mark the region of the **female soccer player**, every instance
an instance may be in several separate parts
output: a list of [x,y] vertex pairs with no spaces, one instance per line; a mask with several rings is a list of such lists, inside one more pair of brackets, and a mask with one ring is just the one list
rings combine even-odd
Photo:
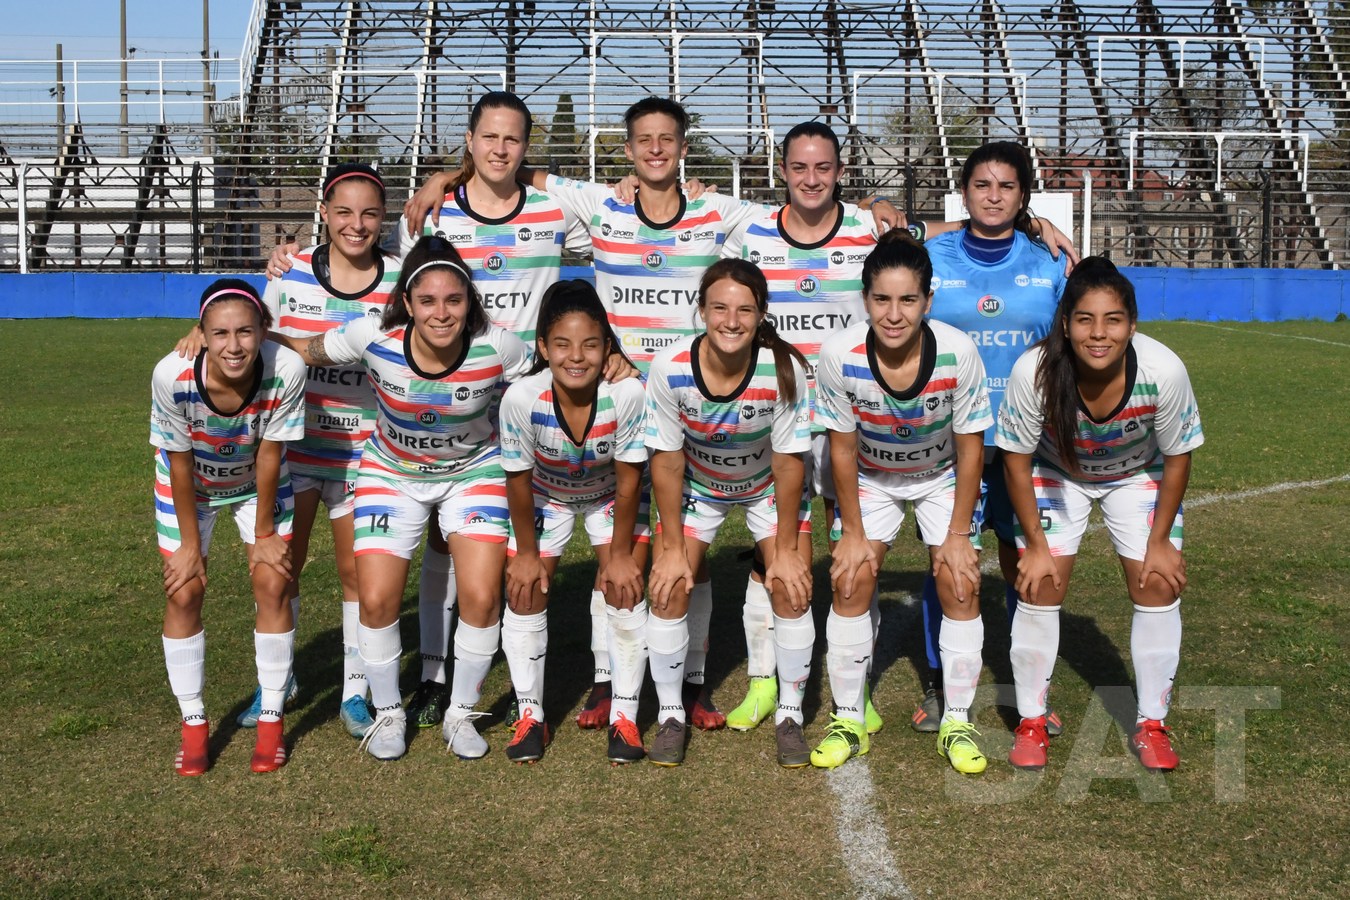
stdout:
[[377,396],[377,424],[362,453],[355,498],[355,550],[360,601],[359,647],[376,713],[376,723],[366,733],[362,746],[378,759],[396,759],[406,751],[405,716],[398,689],[398,662],[402,650],[397,619],[410,561],[435,507],[440,530],[463,577],[459,584],[460,626],[455,636],[456,666],[443,731],[449,749],[462,758],[480,758],[489,749],[470,721],[498,643],[502,577],[507,533],[506,497],[494,411],[508,382],[524,373],[528,350],[517,337],[489,325],[465,263],[451,245],[439,238],[424,238],[410,251],[381,323],[363,318],[303,342],[286,339],[312,365],[363,363]]
[[[361,449],[375,426],[375,397],[362,366],[309,366],[306,393],[306,434],[288,447],[288,464],[293,478],[295,521],[291,546],[294,576],[287,588],[287,598],[299,607],[300,580],[320,499],[327,508],[333,536],[337,570],[342,588],[342,641],[344,650],[340,718],[351,735],[360,739],[373,722],[366,700],[366,681],[358,650],[359,607],[353,546],[354,489]],[[344,164],[333,167],[324,179],[320,214],[324,223],[326,242],[295,254],[291,271],[269,283],[262,299],[278,323],[277,332],[303,341],[354,320],[381,318],[399,274],[398,262],[377,247],[385,206],[385,186],[376,171],[366,165]],[[245,712],[239,724],[251,725]]]
[[863,265],[861,279],[867,318],[825,339],[817,372],[817,421],[827,429],[837,505],[831,578],[836,591],[827,624],[827,664],[836,711],[826,737],[811,754],[812,765],[831,769],[869,750],[864,691],[874,636],[869,611],[881,562],[900,529],[906,501],[912,503],[922,537],[928,546],[943,608],[942,662],[948,685],[948,704],[937,747],[959,773],[978,774],[987,767],[968,716],[982,666],[983,626],[980,616],[978,555],[970,540],[983,460],[982,434],[991,422],[984,369],[972,340],[955,328],[925,318],[932,303],[932,268],[926,250],[906,232],[894,231],[882,237]]
[[174,351],[157,363],[152,379],[151,444],[157,447],[155,493],[156,527],[167,599],[162,642],[169,680],[182,714],[181,744],[174,767],[181,775],[199,776],[209,769],[208,726],[203,698],[205,645],[202,617],[207,557],[219,512],[230,512],[246,546],[256,608],[255,647],[258,683],[262,686],[262,706],[251,765],[254,772],[271,772],[287,761],[282,709],[293,660],[294,632],[291,610],[283,595],[293,568],[288,544],[294,504],[285,461],[285,442],[301,438],[304,431],[304,365],[294,353],[264,342],[272,320],[251,284],[237,279],[220,279],[208,286],[201,296],[199,324],[205,337],[205,351],[188,361]]
[[[969,216],[964,228],[932,238],[927,246],[933,264],[935,291],[930,317],[966,332],[977,345],[988,376],[991,409],[996,418],[1013,364],[1025,350],[1048,334],[1064,283],[1064,263],[1053,258],[1050,250],[1033,238],[1033,220],[1029,210],[1032,175],[1030,156],[1019,143],[996,141],[976,148],[961,169],[962,192]],[[1013,541],[1012,512],[1003,483],[1003,470],[995,452],[993,427],[985,433],[984,492],[980,527],[994,530],[1005,582],[1010,621],[1016,606],[1015,580],[1017,556]],[[923,603],[926,647],[930,669],[923,698],[910,721],[917,732],[937,733],[942,716],[940,630],[943,612],[932,576],[925,580]],[[1051,731],[1058,734],[1058,720],[1050,716]]]
[[809,753],[802,730],[802,701],[816,631],[809,610],[811,587],[810,505],[805,490],[804,454],[809,448],[809,410],[803,357],[767,322],[768,286],[760,270],[746,260],[724,259],[710,266],[700,284],[698,309],[707,327],[704,334],[685,339],[656,355],[648,372],[647,445],[651,452],[652,483],[661,524],[658,550],[648,583],[652,614],[647,623],[650,664],[660,704],[659,728],[648,756],[657,765],[674,766],[684,761],[686,729],[680,679],[690,638],[685,618],[696,573],[704,568],[707,550],[733,505],[746,508],[747,525],[766,562],[765,580],[773,604],[779,692],[776,728],[778,763],[789,768],[807,765]]
[[600,565],[595,587],[608,612],[607,669],[613,677],[608,758],[617,764],[639,760],[645,754],[636,724],[639,693],[646,667],[647,605],[641,596],[649,535],[646,504],[640,502],[640,481],[646,459],[643,385],[637,378],[611,384],[602,378],[605,362],[619,345],[595,289],[585,281],[565,281],[546,290],[540,310],[536,360],[530,376],[510,386],[503,399],[501,413],[502,466],[507,471],[507,492],[512,528],[506,571],[507,605],[502,624],[502,642],[516,691],[519,719],[505,754],[516,763],[540,759],[549,736],[542,708],[544,662],[547,646],[547,607],[549,586],[578,519],[582,520]]
[[1179,658],[1181,636],[1180,597],[1187,583],[1182,546],[1182,500],[1188,483],[1192,453],[1204,440],[1195,398],[1183,362],[1164,345],[1136,332],[1138,313],[1133,286],[1107,259],[1092,257],[1081,261],[1069,278],[1049,335],[1015,363],[998,419],[997,436],[1018,525],[1019,560],[1016,585],[1021,598],[1013,621],[1010,653],[1021,720],[1009,759],[1014,766],[1037,769],[1047,764],[1046,697],[1058,649],[1060,610],[1093,501],[1100,505],[1134,605],[1131,645],[1138,691],[1138,719],[1131,746],[1146,769],[1170,771],[1179,764],[1164,724]]

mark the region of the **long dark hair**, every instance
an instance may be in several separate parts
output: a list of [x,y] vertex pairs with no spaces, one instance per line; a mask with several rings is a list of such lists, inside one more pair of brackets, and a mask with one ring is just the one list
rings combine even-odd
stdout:
[[[431,235],[421,237],[404,258],[400,275],[383,314],[381,327],[386,330],[407,325],[411,319],[405,301],[422,277],[433,269],[450,272],[464,283],[468,300],[468,307],[463,331],[466,341],[485,329],[489,322],[477,287],[473,282],[468,268],[458,252],[450,242],[438,236]],[[432,268],[422,269],[430,263],[435,264]]]
[[[781,145],[781,160],[785,170],[791,143],[799,138],[809,138],[813,137],[827,141],[832,145],[835,152],[836,166],[842,168],[841,142],[835,132],[826,124],[816,121],[807,121],[798,124],[788,131]],[[835,202],[839,201],[842,196],[842,186],[836,181],[832,197]]]
[[[475,132],[485,111],[489,109],[508,109],[519,113],[523,117],[525,128],[524,141],[527,146],[532,132],[533,122],[532,115],[523,100],[515,94],[507,91],[490,91],[479,98],[472,109],[468,122],[468,132]],[[460,173],[457,178],[452,178],[448,190],[453,191],[470,180],[476,172],[471,153],[466,146],[463,156]]]
[[1036,345],[1044,349],[1036,374],[1036,386],[1040,393],[1046,424],[1053,429],[1056,447],[1068,471],[1075,475],[1080,472],[1074,442],[1080,401],[1076,360],[1068,335],[1069,320],[1081,299],[1090,291],[1107,289],[1118,296],[1132,324],[1138,320],[1137,301],[1132,283],[1106,258],[1092,255],[1081,260],[1067,279],[1049,334]]
[[932,262],[924,245],[915,239],[907,229],[894,228],[879,237],[874,248],[865,259],[862,271],[862,291],[865,296],[871,293],[874,278],[883,271],[900,268],[915,272],[921,291],[926,295],[930,294],[933,274]]
[[718,281],[729,279],[748,288],[756,302],[757,308],[763,315],[755,334],[754,345],[771,349],[774,356],[779,395],[792,404],[797,401],[797,387],[790,360],[795,359],[805,372],[809,367],[806,358],[799,350],[779,336],[775,327],[768,317],[768,286],[764,275],[758,267],[746,260],[727,257],[716,262],[705,271],[699,285],[698,304],[701,311],[705,306],[709,289]]
[[974,150],[967,158],[961,170],[960,180],[963,196],[977,167],[990,162],[1001,163],[1015,169],[1022,194],[1020,207],[1014,219],[1013,227],[1031,236],[1030,226],[1031,220],[1029,210],[1032,175],[1032,167],[1029,153],[1021,144],[1010,141],[998,141],[984,144]]
[[[617,352],[632,366],[631,360],[623,353],[617,336],[610,324],[598,294],[590,282],[578,279],[557,282],[549,287],[542,296],[536,329],[536,345],[546,344],[549,331],[564,316],[571,313],[580,313],[590,318],[599,325],[606,345],[606,356]],[[542,353],[538,353],[528,374],[535,374],[547,368],[548,364]]]

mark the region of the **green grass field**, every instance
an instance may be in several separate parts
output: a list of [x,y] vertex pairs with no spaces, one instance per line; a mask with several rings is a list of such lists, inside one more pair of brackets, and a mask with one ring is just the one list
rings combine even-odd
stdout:
[[[1189,573],[1182,661],[1171,724],[1183,767],[1167,776],[1145,774],[1127,753],[1117,716],[1130,717],[1129,602],[1104,533],[1088,536],[1067,605],[1053,702],[1067,723],[1044,774],[1017,773],[1004,762],[1014,711],[993,702],[1010,680],[1001,580],[985,577],[986,703],[978,718],[992,765],[981,779],[961,779],[906,722],[918,695],[920,547],[902,539],[882,578],[883,632],[876,702],[888,722],[867,756],[831,773],[777,767],[772,732],[694,734],[684,767],[608,766],[603,733],[581,732],[571,723],[590,679],[586,603],[593,564],[575,544],[555,588],[546,702],[557,739],[538,766],[514,767],[505,760],[506,664],[498,661],[484,691],[491,756],[473,764],[446,755],[437,731],[417,734],[405,760],[383,765],[360,753],[337,721],[340,639],[336,576],[324,538],[316,540],[296,650],[301,703],[287,718],[293,760],[269,777],[247,771],[253,736],[231,725],[253,691],[252,608],[240,547],[226,527],[213,555],[207,606],[207,700],[215,768],[198,780],[173,775],[178,710],[167,685],[159,639],[163,605],[151,514],[147,387],[152,366],[184,328],[180,321],[61,321],[0,323],[0,679],[8,724],[0,727],[0,894],[7,896],[225,895],[230,896],[816,896],[1344,896],[1350,893],[1344,838],[1350,831],[1349,555],[1342,540],[1350,497],[1350,323],[1145,324],[1189,363],[1208,440],[1196,456],[1186,518]],[[737,703],[745,685],[739,600],[747,569],[739,525],[713,550],[716,598],[709,677],[723,709]],[[821,664],[808,690],[808,739],[819,739],[830,703]],[[416,684],[416,611],[404,613],[405,690]],[[827,565],[818,547],[816,613],[823,638]],[[644,736],[652,738],[651,706],[644,701]]]

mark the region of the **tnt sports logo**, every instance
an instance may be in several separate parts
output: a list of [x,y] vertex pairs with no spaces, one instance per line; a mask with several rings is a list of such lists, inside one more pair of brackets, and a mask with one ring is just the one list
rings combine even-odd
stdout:
[[797,281],[796,288],[798,294],[804,297],[814,297],[820,290],[820,282],[814,275],[804,275]]
[[934,274],[930,281],[930,292],[936,292],[942,286],[942,280],[939,275]]
[[498,253],[492,253],[483,259],[482,265],[484,270],[491,274],[498,274],[506,268],[506,258]]
[[1014,282],[1018,287],[1026,287],[1030,285],[1030,277],[1024,274],[1020,274],[1015,277]]
[[434,426],[440,421],[440,417],[436,411],[432,409],[426,409],[418,412],[417,417],[418,423],[424,426]]
[[220,445],[217,449],[217,454],[221,457],[232,457],[238,451],[238,447],[236,444],[227,442]]
[[1000,316],[1004,309],[1004,302],[1000,297],[993,295],[985,295],[978,300],[978,311],[981,316],[987,318],[992,318]]
[[280,519],[283,515],[285,511],[285,504],[279,500],[274,502],[273,513],[274,520]]
[[726,443],[728,437],[727,433],[719,430],[712,433],[710,437],[710,442],[716,444]]
[[658,250],[651,250],[644,255],[643,264],[646,269],[653,271],[658,270],[664,266],[665,260],[665,256]]
[[689,243],[692,239],[694,234],[690,231],[683,231],[678,233],[677,238],[680,242]]
[[295,312],[298,307],[298,303],[294,297],[287,297],[287,305],[290,312]]
[[607,237],[611,235],[612,230],[612,226],[608,223],[603,223],[601,227],[602,234]]
[[747,405],[742,410],[741,414],[743,418],[752,419],[756,414],[756,409],[752,406]]
[[517,236],[518,241],[523,242],[528,242],[532,239],[533,235],[530,229],[525,227],[518,229]]
[[1124,425],[1123,432],[1128,433],[1136,431],[1140,426],[1139,422],[1135,420],[1130,420]]
[[931,412],[937,409],[941,401],[937,396],[930,396],[923,402],[926,409]]
[[845,256],[842,251],[836,250],[831,253],[829,257],[830,263],[834,265],[842,265],[845,261]]
[[376,320],[380,319],[382,315],[382,310],[376,306],[367,307],[366,313],[365,313],[368,318]]
[[758,250],[751,250],[748,257],[749,261],[757,265],[761,262],[762,257]]
[[457,400],[464,401],[470,398],[471,394],[470,389],[466,386],[461,385],[455,390],[454,395]]
[[595,450],[598,455],[603,455],[608,453],[610,449],[610,443],[607,441],[599,441],[595,446]]
[[903,424],[897,424],[892,429],[893,435],[899,438],[907,440],[914,435],[914,430],[910,426]]

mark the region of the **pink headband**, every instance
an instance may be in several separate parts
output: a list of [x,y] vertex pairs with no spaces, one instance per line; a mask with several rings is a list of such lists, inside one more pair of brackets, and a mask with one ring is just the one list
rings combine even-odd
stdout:
[[382,193],[385,189],[385,185],[380,179],[369,172],[361,171],[348,172],[334,178],[324,186],[324,193],[327,194],[336,184],[345,179],[356,177],[364,178],[373,181],[380,189]]
[[239,288],[225,288],[207,296],[201,304],[199,312],[199,318],[203,315],[205,310],[210,304],[216,300],[226,296],[233,295],[244,298],[252,302],[261,314],[263,313],[263,308],[260,300],[252,294]]

